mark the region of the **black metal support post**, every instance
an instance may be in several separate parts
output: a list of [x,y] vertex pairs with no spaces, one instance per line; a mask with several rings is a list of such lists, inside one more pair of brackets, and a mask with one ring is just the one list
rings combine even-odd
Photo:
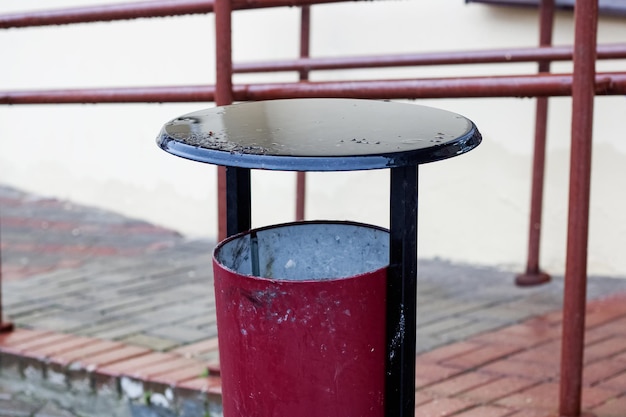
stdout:
[[418,166],[391,168],[390,213],[390,262],[387,287],[387,339],[385,413],[385,417],[409,417],[415,415],[415,377],[416,331],[417,236]]
[[226,196],[227,236],[231,236],[238,233],[250,230],[251,226],[251,180],[250,169],[234,167],[226,167]]

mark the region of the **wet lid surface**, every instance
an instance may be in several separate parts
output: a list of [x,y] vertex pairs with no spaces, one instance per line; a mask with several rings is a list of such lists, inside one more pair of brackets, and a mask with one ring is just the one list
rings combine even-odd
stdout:
[[420,164],[448,158],[467,152],[480,144],[481,137],[475,125],[463,116],[443,110],[412,104],[371,100],[343,99],[287,99],[244,103],[206,109],[179,117],[164,125],[157,140],[160,147],[169,153],[193,160],[219,165],[264,169],[300,171],[334,171],[388,168]]

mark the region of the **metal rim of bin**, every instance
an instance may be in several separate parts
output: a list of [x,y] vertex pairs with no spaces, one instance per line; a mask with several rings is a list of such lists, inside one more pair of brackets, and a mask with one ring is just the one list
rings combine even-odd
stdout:
[[[267,276],[261,272],[259,267],[254,266],[255,261],[260,263],[258,236],[266,232],[275,231],[282,229],[313,228],[316,226],[329,226],[339,228],[367,229],[376,234],[382,233],[389,236],[389,229],[374,225],[352,221],[330,220],[311,220],[309,221],[303,221],[280,223],[252,229],[230,236],[217,244],[213,251],[213,260],[218,263],[225,269],[257,279],[283,281],[314,282],[322,280],[338,280],[353,277],[379,269],[389,267],[389,242],[387,236],[387,242],[384,246],[385,254],[385,258],[384,262],[379,259],[375,259],[375,264],[367,268],[362,268],[356,272],[352,271],[333,277],[323,277],[319,276],[308,279],[296,279],[287,277],[273,276]],[[247,236],[250,238],[251,266],[250,273],[245,273],[239,268],[234,268],[227,263],[221,253],[226,247],[236,241],[241,239]],[[255,260],[255,250],[257,251]]]

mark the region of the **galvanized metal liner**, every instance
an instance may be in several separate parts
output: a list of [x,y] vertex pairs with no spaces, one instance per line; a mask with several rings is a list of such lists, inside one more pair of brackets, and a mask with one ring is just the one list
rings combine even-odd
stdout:
[[216,248],[214,255],[217,262],[226,268],[240,274],[278,280],[293,281],[325,280],[346,278],[370,272],[387,266],[389,262],[389,233],[385,229],[363,224],[348,222],[301,222],[279,225],[247,232],[228,239]]

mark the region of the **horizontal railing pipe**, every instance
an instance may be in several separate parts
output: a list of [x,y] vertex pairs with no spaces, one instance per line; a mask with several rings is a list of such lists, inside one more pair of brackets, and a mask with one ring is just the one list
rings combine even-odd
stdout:
[[[535,74],[531,75],[429,79],[307,82],[253,84],[241,84],[233,86],[234,101],[266,100],[288,98],[359,98],[382,99],[455,98],[526,97],[570,96],[572,89],[572,74]],[[181,86],[163,87],[80,89],[17,91],[0,91],[0,104],[46,104],[101,103],[176,102],[214,102],[215,87],[210,85],[202,86]],[[626,72],[624,73],[597,73],[595,80],[595,94],[600,95],[619,95],[626,94]]]
[[0,28],[12,28],[70,24],[133,19],[139,18],[206,13],[212,13],[214,0],[190,0],[175,2],[164,0],[162,1],[152,1],[81,7],[34,11],[0,15]]
[[[570,96],[572,88],[572,74],[558,75],[535,75],[513,76],[403,80],[359,81],[347,81],[304,83],[260,84],[234,87],[235,99],[239,101],[290,98],[322,98],[327,97],[346,98],[395,99],[442,98],[468,98],[515,97]],[[626,73],[603,73],[596,76],[596,95],[618,95],[626,93]]]
[[[315,70],[331,70],[391,67],[410,66],[447,65],[500,63],[554,61],[567,61],[572,59],[573,53],[573,46],[561,46],[557,47],[544,47],[467,51],[459,51],[427,53],[341,57],[320,57],[258,62],[245,62],[235,63],[233,69],[234,73],[246,73]],[[598,45],[597,53],[598,59],[617,59],[626,58],[626,43]]]
[[214,102],[215,88],[212,84],[199,86],[175,86],[153,87],[105,88],[81,89],[39,90],[8,91],[0,92],[0,104],[64,104],[81,103],[85,104],[106,103],[139,103],[162,102]]
[[[71,24],[109,21],[196,14],[213,13],[215,0],[183,0],[177,1],[159,0],[155,1],[136,2],[95,6],[67,8],[17,13],[0,15],[0,29],[41,26]],[[232,6],[233,10],[290,6],[338,2],[347,0],[233,0]]]

